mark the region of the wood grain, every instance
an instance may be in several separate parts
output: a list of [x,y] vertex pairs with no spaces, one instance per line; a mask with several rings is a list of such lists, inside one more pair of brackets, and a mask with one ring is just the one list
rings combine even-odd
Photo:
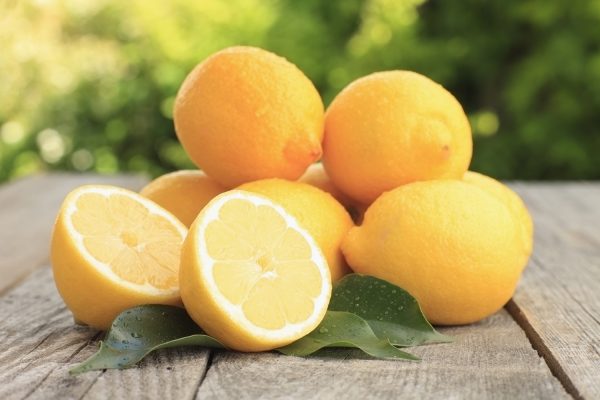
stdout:
[[135,190],[139,189],[145,181],[143,177],[127,176],[102,176],[86,174],[55,174],[26,178],[0,187],[0,294],[24,277],[33,269],[40,266],[46,262],[48,258],[50,235],[53,222],[61,203],[68,192],[80,185],[92,183],[117,185]]
[[[122,371],[114,370],[109,370],[101,374],[82,398],[103,400],[108,398],[113,399],[159,399],[164,400],[193,399],[197,390],[202,377],[206,371],[209,358],[209,351],[198,348],[183,348],[179,349],[170,349],[153,354],[140,363],[139,367]],[[40,396],[40,400],[49,397]]]
[[600,186],[582,183],[564,184],[523,184],[514,186],[527,203],[535,222],[535,247],[532,261],[523,276],[522,283],[509,306],[509,310],[524,328],[535,346],[543,355],[554,372],[575,398],[600,399]]
[[34,273],[15,289],[0,298],[0,337],[2,341],[0,352],[0,398],[5,400],[28,398],[40,399],[99,398],[123,399],[138,398],[182,399],[192,398],[205,371],[210,353],[202,349],[174,349],[158,352],[150,356],[136,368],[120,371],[92,372],[72,377],[68,373],[68,369],[90,356],[98,347],[99,332],[89,328],[74,325],[71,314],[66,310],[53,285],[50,268],[42,268]]
[[455,343],[419,347],[410,350],[424,359],[420,363],[368,359],[357,351],[331,349],[317,357],[303,358],[283,356],[275,353],[253,354],[243,354],[228,352],[216,352],[211,366],[196,398],[201,399],[219,399],[224,398],[247,399],[257,398],[274,399],[296,398],[307,399],[337,399],[394,398],[421,399],[429,398],[452,399],[476,399],[569,398],[557,379],[552,376],[544,361],[531,346],[523,332],[507,313],[503,310],[484,321],[467,327],[445,328],[444,332],[454,336]]
[[[74,325],[71,315],[65,308],[54,287],[50,269],[44,268],[34,273],[19,286],[0,299],[0,336],[2,340],[0,351],[0,399],[21,399],[35,391],[58,366],[70,364],[72,359],[98,334],[94,330]],[[92,376],[83,376],[83,380],[90,380]],[[72,385],[75,390],[78,385]]]

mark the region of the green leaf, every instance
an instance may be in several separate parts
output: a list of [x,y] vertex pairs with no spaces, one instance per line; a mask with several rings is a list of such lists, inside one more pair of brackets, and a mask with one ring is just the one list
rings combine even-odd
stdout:
[[367,322],[377,337],[388,340],[396,346],[414,346],[426,343],[452,342],[452,337],[441,334],[434,329],[424,316],[416,299],[405,290],[384,280],[369,276],[350,274],[341,279],[334,287],[330,304],[328,309],[332,311],[343,311],[355,314]]
[[326,347],[346,347],[357,348],[374,357],[388,359],[396,359],[419,360],[419,358],[400,350],[392,345],[389,340],[378,338],[365,320],[353,313],[338,311],[327,311],[323,320],[317,328],[306,336],[287,346],[277,349],[280,352],[287,355],[306,356]]
[[158,349],[182,346],[199,346],[217,348],[225,348],[222,344],[215,339],[203,333],[200,329],[182,308],[162,305],[145,305],[129,309],[117,316],[101,344],[99,351],[82,363],[70,370],[70,374],[77,374],[93,370],[121,368],[131,367],[151,352]]
[[[348,347],[357,348],[374,357],[392,359],[419,360],[415,356],[400,350],[394,346],[414,346],[425,343],[450,341],[450,337],[437,333],[424,317],[416,300],[406,291],[388,282],[373,277],[352,274],[345,277],[335,285],[329,307],[325,317],[317,329],[295,342],[277,350],[284,354],[303,356],[309,355],[325,347]],[[117,317],[100,345],[99,351],[69,372],[76,374],[93,370],[131,367],[151,352],[158,349],[181,346],[199,346],[217,348],[225,348],[220,342],[204,333],[182,308],[160,305],[145,305],[126,310]]]

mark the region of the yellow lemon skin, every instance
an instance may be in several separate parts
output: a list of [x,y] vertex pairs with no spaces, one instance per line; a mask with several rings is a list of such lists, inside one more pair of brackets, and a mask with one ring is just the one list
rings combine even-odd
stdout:
[[[134,306],[146,304],[161,304],[182,306],[179,291],[169,291],[150,293],[133,289],[112,279],[90,263],[90,259],[82,253],[81,248],[67,226],[67,208],[72,202],[73,191],[65,200],[59,212],[53,229],[51,243],[51,261],[54,279],[59,293],[77,321],[100,330],[107,330],[116,316],[123,311]],[[175,217],[171,217],[181,232],[186,232],[185,228]]]
[[336,187],[328,176],[324,168],[322,163],[315,163],[310,166],[298,181],[299,182],[308,184],[316,187],[330,194],[341,204],[348,209],[349,208],[353,207],[353,201],[346,195]]
[[416,297],[430,322],[440,325],[468,324],[482,319],[498,311],[511,298],[521,274],[524,249],[520,242],[520,228],[506,206],[489,194],[475,186],[458,180],[422,181],[405,185],[383,194],[366,211],[362,225],[351,229],[342,244],[342,249],[351,268],[356,272],[375,276],[400,286]]
[[212,198],[227,190],[215,181],[207,176],[204,172],[196,170],[182,170],[163,175],[153,180],[140,191],[141,195],[150,199],[169,211],[188,227],[189,227],[202,209]]
[[343,206],[328,193],[311,185],[279,179],[267,179],[247,183],[238,187],[238,189],[260,194],[283,206],[312,235],[322,251],[328,263],[333,283],[338,280],[350,271],[340,248],[342,240],[350,228],[354,226],[352,219]]
[[472,171],[467,171],[463,177],[463,181],[474,185],[494,196],[505,205],[519,222],[522,233],[522,244],[524,248],[525,258],[523,264],[524,269],[533,250],[533,234],[534,228],[531,216],[523,201],[520,196],[507,186],[496,180],[483,174]]
[[302,177],[297,181],[299,182],[308,184],[316,187],[330,194],[341,204],[345,207],[355,223],[360,223],[366,207],[353,200],[336,187],[328,176],[324,168],[322,163],[315,163],[310,166]]
[[[150,296],[130,290],[128,288],[117,285],[94,268],[88,265],[82,254],[78,252],[64,227],[64,222],[57,222],[55,228],[51,246],[52,250],[51,257],[55,282],[59,293],[77,321],[100,330],[107,330],[116,316],[124,310],[138,305],[149,304],[182,305],[179,295],[160,295]],[[78,271],[75,275],[72,271]]]
[[431,79],[412,71],[387,71],[371,74],[354,81],[338,94],[326,112],[323,162],[327,173],[336,187],[360,203],[369,204],[384,192],[414,181],[441,179],[461,179],[470,164],[472,149],[471,129],[467,118],[460,104],[452,94]]
[[324,117],[324,107],[319,94],[313,84],[296,66],[285,59],[262,49],[239,46],[225,49],[214,54],[197,66],[184,81],[177,95],[174,108],[174,119],[177,136],[193,162],[209,176],[224,186],[230,188],[252,180],[276,177],[295,180],[301,176],[309,165],[321,157]]

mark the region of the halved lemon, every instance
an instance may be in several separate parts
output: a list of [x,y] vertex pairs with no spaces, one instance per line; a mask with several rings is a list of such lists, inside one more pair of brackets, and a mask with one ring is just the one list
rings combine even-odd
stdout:
[[331,295],[331,279],[326,260],[315,241],[306,230],[301,227],[295,218],[278,205],[265,197],[238,190],[232,190],[215,197],[202,211],[192,226],[183,246],[180,272],[181,296],[188,313],[204,330],[230,348],[242,351],[264,351],[291,343],[313,330],[323,320]]
[[181,246],[187,232],[186,227],[174,216],[153,202],[133,192],[116,187],[100,185],[88,185],[74,190],[66,197],[56,219],[52,237],[51,256],[55,282],[59,292],[75,319],[98,329],[107,329],[115,317],[125,309],[142,304],[180,304],[179,287],[178,283]]

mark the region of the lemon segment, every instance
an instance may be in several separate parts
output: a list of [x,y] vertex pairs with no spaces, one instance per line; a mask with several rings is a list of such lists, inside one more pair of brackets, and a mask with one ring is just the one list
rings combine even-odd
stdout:
[[220,195],[207,205],[191,228],[183,248],[180,280],[182,299],[192,318],[209,333],[228,346],[241,351],[258,351],[267,350],[290,343],[314,329],[323,318],[331,293],[331,279],[327,263],[315,241],[282,207],[261,196],[242,191],[234,190]]

